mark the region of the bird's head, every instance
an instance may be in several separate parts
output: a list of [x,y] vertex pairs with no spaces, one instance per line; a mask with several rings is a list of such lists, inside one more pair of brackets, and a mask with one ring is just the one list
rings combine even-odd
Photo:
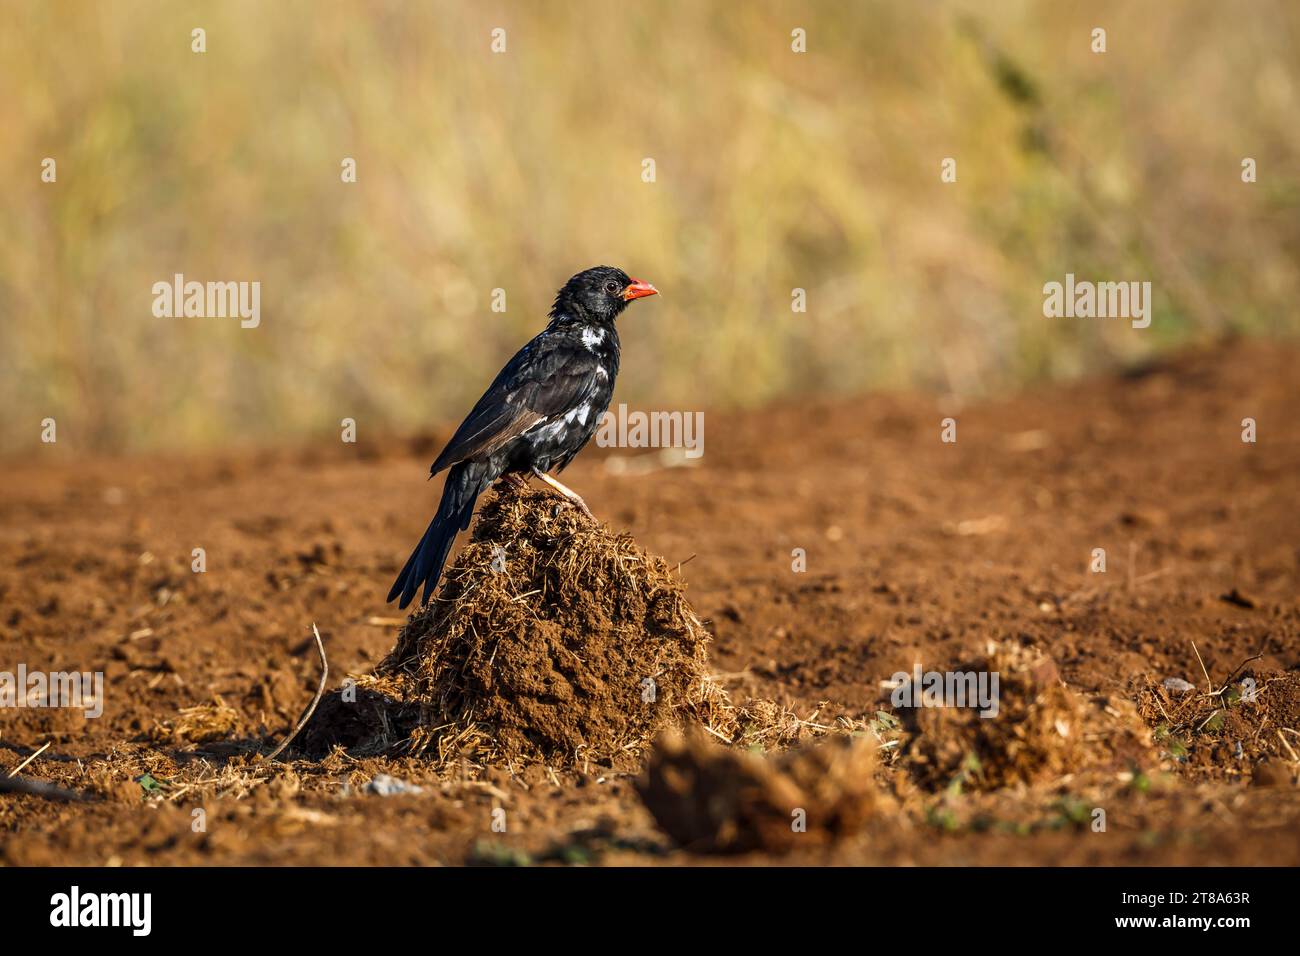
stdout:
[[620,269],[606,266],[598,266],[573,275],[559,291],[551,312],[552,317],[563,316],[575,319],[612,322],[633,299],[659,294],[653,285],[630,277]]

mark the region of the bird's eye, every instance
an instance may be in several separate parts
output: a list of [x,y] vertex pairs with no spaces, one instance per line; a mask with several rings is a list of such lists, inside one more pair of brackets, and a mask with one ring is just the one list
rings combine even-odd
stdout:
[[605,290],[608,294],[613,295],[617,294],[621,288],[618,282],[610,281],[605,284]]

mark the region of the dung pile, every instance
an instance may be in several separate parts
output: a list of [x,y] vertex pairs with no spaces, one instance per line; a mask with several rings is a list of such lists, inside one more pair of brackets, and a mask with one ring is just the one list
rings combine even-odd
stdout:
[[878,809],[882,798],[875,784],[876,750],[874,742],[844,735],[802,745],[771,757],[719,744],[698,733],[687,735],[667,733],[658,741],[642,778],[637,783],[638,794],[659,825],[679,846],[696,852],[733,853],[761,850],[781,853],[800,847],[824,846],[853,833]]
[[1051,659],[1019,645],[990,643],[984,656],[953,668],[952,674],[998,675],[996,715],[984,717],[975,706],[911,706],[898,711],[908,737],[903,750],[903,764],[917,783],[925,789],[940,790],[957,785],[976,792],[1037,783],[1088,770],[1123,772],[1153,767],[1159,762],[1150,742],[1150,733],[1128,700],[1089,699],[1065,687]]
[[659,730],[677,723],[700,723],[731,739],[736,719],[723,691],[706,676],[707,632],[685,599],[683,586],[666,560],[644,552],[627,534],[614,534],[550,492],[510,488],[494,496],[481,510],[470,541],[447,571],[437,599],[411,616],[400,632],[396,646],[364,688],[370,692],[362,715],[334,695],[324,702],[306,743],[311,750],[334,742],[353,747],[360,732],[370,747],[509,765],[535,760],[559,767],[585,767],[589,762],[631,766]]

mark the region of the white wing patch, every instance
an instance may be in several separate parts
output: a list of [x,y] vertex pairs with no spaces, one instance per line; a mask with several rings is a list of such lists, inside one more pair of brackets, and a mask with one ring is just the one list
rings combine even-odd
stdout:
[[584,403],[566,412],[562,417],[555,419],[549,419],[528,430],[525,434],[542,439],[551,439],[562,433],[567,425],[571,425],[576,419],[579,424],[585,425],[591,412],[591,403]]
[[559,435],[564,429],[566,424],[565,420],[562,419],[554,421],[549,421],[534,427],[524,434],[537,440],[544,440],[553,438]]

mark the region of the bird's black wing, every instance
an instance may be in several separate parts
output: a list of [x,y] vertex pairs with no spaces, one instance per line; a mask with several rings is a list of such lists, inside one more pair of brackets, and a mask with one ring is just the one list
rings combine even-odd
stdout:
[[430,468],[431,476],[456,463],[490,454],[512,439],[553,416],[562,414],[586,401],[593,392],[599,363],[595,354],[567,338],[543,332],[520,350],[502,370],[487,391],[479,400]]

